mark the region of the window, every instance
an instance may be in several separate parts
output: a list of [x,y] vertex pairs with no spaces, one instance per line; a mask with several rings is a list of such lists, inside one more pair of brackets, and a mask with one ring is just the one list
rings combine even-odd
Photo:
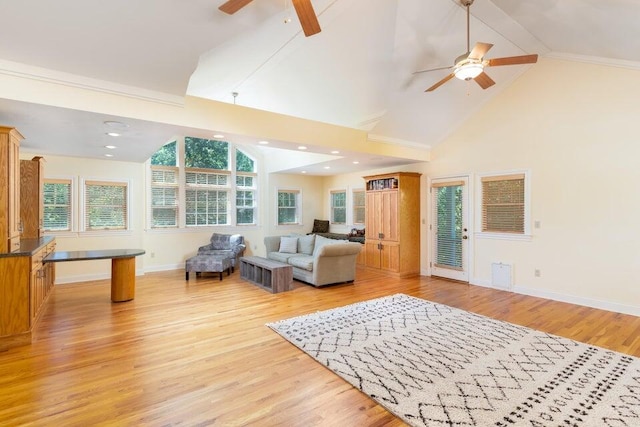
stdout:
[[236,224],[256,224],[256,184],[255,161],[242,151],[236,149]]
[[353,224],[365,224],[365,190],[353,190],[352,194],[353,198]]
[[217,173],[198,171],[191,169],[187,169],[186,178],[186,201],[185,206],[186,226],[198,226],[221,225],[228,224],[229,207],[228,198],[228,175],[221,173]]
[[166,166],[152,166],[151,171],[151,205],[152,227],[159,228],[178,227],[178,168]]
[[330,192],[331,204],[331,222],[337,224],[346,224],[346,190],[338,190]]
[[299,224],[300,213],[299,211],[300,201],[299,202],[300,195],[300,191],[296,190],[278,190],[277,194],[278,200],[278,225],[286,225]]
[[150,159],[150,201],[148,221],[153,229],[225,225],[236,224],[256,225],[257,210],[256,197],[258,188],[255,160],[228,142],[190,137],[185,137],[169,143],[159,149]]
[[85,205],[85,231],[104,230],[125,230],[128,226],[127,216],[128,184],[123,182],[85,181],[84,185]]
[[502,233],[525,234],[526,225],[525,218],[526,211],[525,200],[526,196],[525,185],[525,174],[520,174],[486,176],[481,177],[482,196],[481,213],[481,230],[485,232]]
[[71,231],[71,205],[72,183],[71,179],[44,179],[43,195],[44,209],[43,227],[45,231]]

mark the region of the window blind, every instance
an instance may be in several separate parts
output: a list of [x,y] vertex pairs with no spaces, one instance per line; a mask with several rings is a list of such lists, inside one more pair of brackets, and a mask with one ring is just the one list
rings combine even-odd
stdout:
[[105,230],[110,229],[115,230],[127,228],[127,183],[119,182],[85,181],[85,230]]
[[43,229],[49,231],[71,231],[71,190],[72,182],[68,179],[45,179],[43,190],[43,200],[44,208]]
[[516,174],[512,175],[508,175],[485,177],[481,178],[482,190],[482,231],[487,232],[514,233],[524,234],[525,224],[524,225],[525,209],[525,191],[524,174]]

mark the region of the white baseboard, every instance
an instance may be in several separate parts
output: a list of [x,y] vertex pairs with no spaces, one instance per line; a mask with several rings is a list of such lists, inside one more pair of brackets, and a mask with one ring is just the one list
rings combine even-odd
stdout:
[[152,272],[158,272],[184,269],[185,265],[185,263],[184,262],[176,264],[160,265],[159,265],[148,267],[143,270],[147,273]]
[[[65,276],[61,277],[56,275],[55,285],[67,284],[74,283],[91,281],[102,280],[110,280],[111,276],[110,271],[105,273],[95,274],[80,275],[70,276]],[[140,276],[144,275],[144,270],[140,269],[136,269],[136,276]]]
[[516,285],[511,289],[506,289],[493,286],[490,280],[473,279],[470,284],[494,289],[498,290],[509,291],[520,294],[543,298],[547,299],[600,309],[629,315],[640,316],[640,307],[587,298],[573,295],[569,295]]

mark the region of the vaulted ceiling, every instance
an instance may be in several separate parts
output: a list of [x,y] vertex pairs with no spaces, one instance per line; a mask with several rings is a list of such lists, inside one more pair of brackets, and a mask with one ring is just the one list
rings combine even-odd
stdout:
[[[365,130],[371,139],[428,148],[436,146],[459,124],[534,64],[487,68],[487,72],[498,84],[484,91],[477,84],[453,79],[432,93],[423,91],[449,73],[450,69],[414,74],[418,70],[452,65],[455,58],[466,51],[466,12],[457,0],[312,0],[323,32],[305,38],[289,0],[255,0],[232,16],[217,10],[224,0],[114,0],[106,1],[88,0],[0,0],[0,16],[4,17],[0,30],[0,73],[54,75],[63,80],[93,79],[93,84],[118,85],[119,91],[144,91],[153,98],[175,101],[189,95]],[[544,57],[593,62],[640,69],[640,38],[637,33],[640,2],[633,0],[476,0],[471,7],[470,44],[480,41],[494,44],[486,58],[537,53]],[[94,132],[104,135],[103,122],[81,113],[42,106],[18,104],[9,99],[0,99],[0,123],[17,126],[38,147],[37,140],[48,135],[47,150],[53,154],[93,156],[82,147]],[[164,144],[163,135],[185,130],[154,123],[136,123],[140,142],[128,157],[137,161]],[[64,115],[63,124],[56,116]]]

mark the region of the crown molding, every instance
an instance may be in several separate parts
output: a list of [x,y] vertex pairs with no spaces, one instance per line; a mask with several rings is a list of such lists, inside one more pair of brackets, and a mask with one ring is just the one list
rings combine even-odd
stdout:
[[551,52],[544,55],[545,58],[557,59],[578,62],[588,63],[607,66],[623,68],[636,70],[640,70],[640,62],[619,59],[599,57],[592,56],[558,52]]
[[33,80],[56,84],[76,88],[95,91],[147,101],[175,106],[184,106],[184,97],[157,91],[150,90],[82,76],[43,68],[10,61],[0,60],[0,74],[24,79]]

